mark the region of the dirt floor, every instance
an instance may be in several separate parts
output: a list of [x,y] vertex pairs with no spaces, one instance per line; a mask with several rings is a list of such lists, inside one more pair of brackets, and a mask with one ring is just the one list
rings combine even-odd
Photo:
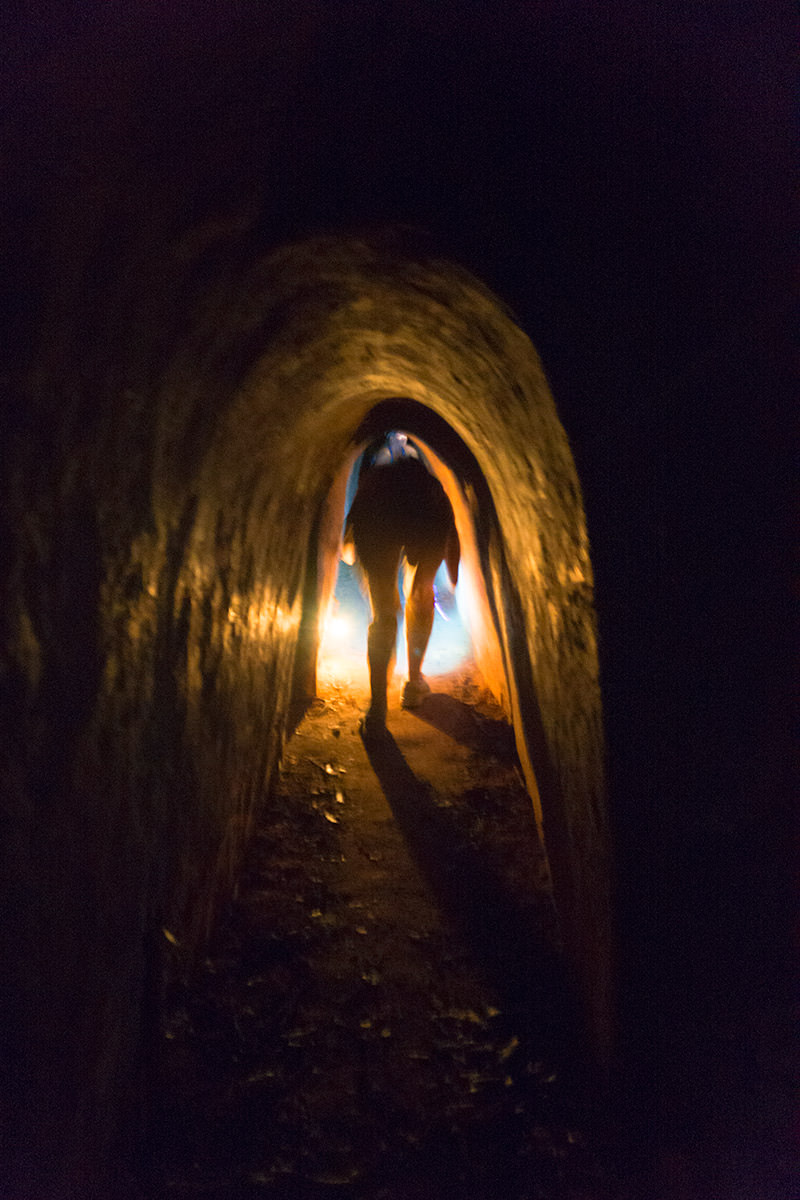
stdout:
[[278,789],[263,812],[235,902],[218,933],[201,978],[176,990],[164,1028],[165,1063],[154,1196],[179,1198],[271,1196],[295,1200],[340,1196],[361,1200],[553,1200],[599,1200],[616,1194],[593,1144],[574,1021],[559,959],[547,868],[517,764],[512,731],[468,667],[434,682],[434,693],[413,714],[399,709],[399,683],[393,685],[387,739],[365,746],[357,726],[367,699],[363,682],[321,680],[320,694],[286,747]]

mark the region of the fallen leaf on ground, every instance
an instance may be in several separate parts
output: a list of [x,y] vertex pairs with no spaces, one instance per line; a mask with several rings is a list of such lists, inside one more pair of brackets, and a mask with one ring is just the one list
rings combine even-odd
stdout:
[[507,1045],[500,1050],[498,1056],[501,1061],[505,1061],[512,1055],[519,1045],[519,1039],[515,1034],[507,1044]]

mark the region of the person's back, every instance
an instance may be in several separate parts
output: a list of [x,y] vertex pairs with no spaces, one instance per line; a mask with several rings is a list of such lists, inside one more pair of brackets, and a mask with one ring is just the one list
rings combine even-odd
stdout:
[[442,486],[417,458],[404,458],[390,464],[372,467],[363,474],[348,519],[359,558],[364,566],[376,553],[382,553],[388,545],[401,548],[410,566],[414,566],[431,551],[444,544],[454,525],[452,509]]
[[420,671],[433,623],[434,605],[433,580],[444,558],[454,587],[458,576],[459,545],[452,508],[442,486],[415,454],[381,460],[379,451],[362,471],[346,524],[346,541],[351,539],[358,559],[367,577],[373,614],[368,636],[371,702],[363,727],[366,734],[378,734],[385,729],[387,680],[396,638],[396,617],[400,606],[397,579],[401,556],[415,571],[406,604],[406,631],[409,677],[403,692],[403,707],[417,707],[430,689]]

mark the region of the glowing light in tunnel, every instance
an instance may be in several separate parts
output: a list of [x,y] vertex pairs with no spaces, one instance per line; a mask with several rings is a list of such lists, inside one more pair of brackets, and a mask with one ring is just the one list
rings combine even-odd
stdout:
[[290,637],[296,634],[300,624],[301,612],[299,597],[291,608],[273,595],[266,593],[261,602],[251,602],[244,613],[241,609],[241,597],[235,595],[234,602],[228,609],[228,620],[241,634],[261,641],[275,635]]
[[466,629],[477,628],[480,623],[481,605],[469,571],[462,565],[459,575],[459,582],[455,591],[455,604],[459,618]]
[[[371,616],[369,603],[356,570],[342,562],[339,566],[334,597],[328,612],[323,619],[318,661],[319,671],[330,677],[367,678],[367,634]],[[435,579],[436,605],[434,624],[423,667],[425,674],[430,677],[448,673],[471,657],[471,638],[460,611],[459,594],[464,584],[461,580],[454,594],[443,566]],[[404,622],[399,618],[394,673],[396,678],[405,678],[407,674]]]
[[339,643],[346,639],[351,627],[351,623],[345,616],[339,615],[334,615],[327,621],[326,635],[334,642]]

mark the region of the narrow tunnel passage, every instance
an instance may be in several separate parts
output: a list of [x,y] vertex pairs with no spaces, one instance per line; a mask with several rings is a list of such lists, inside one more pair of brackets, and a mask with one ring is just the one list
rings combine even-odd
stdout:
[[[242,856],[281,804],[273,786],[297,705],[314,695],[321,591],[337,562],[342,513],[333,502],[353,456],[377,419],[422,438],[444,482],[452,474],[459,536],[490,611],[487,645],[470,629],[475,660],[508,721],[524,782],[514,782],[536,842],[527,866],[546,854],[569,994],[580,993],[581,1019],[598,1059],[607,1058],[611,1039],[610,885],[597,654],[588,538],[574,463],[534,348],[497,299],[457,265],[405,255],[379,240],[321,238],[254,257],[251,244],[217,264],[183,314],[176,344],[159,350],[159,368],[141,403],[141,447],[150,457],[132,468],[128,433],[109,402],[80,464],[98,496],[98,624],[75,625],[75,659],[98,663],[95,697],[69,751],[69,773],[49,820],[60,841],[34,829],[38,779],[48,776],[51,739],[36,732],[34,757],[17,774],[20,826],[49,850],[11,862],[10,893],[22,878],[26,895],[42,897],[11,931],[15,952],[53,908],[83,941],[66,968],[76,996],[89,996],[77,1019],[58,993],[66,953],[55,935],[24,966],[22,993],[37,997],[36,1008],[22,1010],[9,1038],[31,1048],[30,1062],[48,1064],[48,1046],[60,1040],[72,1050],[54,1085],[45,1069],[20,1083],[20,1175],[33,1176],[55,1143],[89,1175],[125,1136],[125,1113],[146,1110],[144,1076],[163,985],[178,986],[202,965],[211,932],[241,883]],[[48,566],[30,540],[18,548],[17,590],[6,615],[18,632],[20,713],[34,713],[40,665],[58,650],[35,594]],[[441,790],[399,740],[400,761],[370,765],[381,781],[407,779],[407,795],[389,795],[397,824],[426,834],[409,845],[419,863],[454,857],[445,820],[425,797]],[[458,1011],[510,1013],[532,1003],[512,955],[498,954],[488,933],[474,950],[494,990],[517,978],[512,992],[459,1001]],[[519,924],[489,887],[494,925],[520,931],[506,946],[536,947],[536,922]],[[138,301],[143,328],[158,346],[162,327],[147,295],[127,297],[117,328],[127,330]],[[479,856],[458,854],[476,867],[456,909],[489,886]],[[52,1102],[53,1093],[91,1097],[81,1109]],[[525,1059],[533,1079],[547,1056],[541,1048]],[[61,501],[44,490],[42,509],[61,514]],[[66,469],[52,485],[69,490],[78,474]],[[113,913],[114,921],[84,921],[90,902],[92,913]],[[493,927],[472,911],[471,931]],[[483,830],[493,827],[472,796]]]
[[414,714],[390,705],[389,739],[367,751],[357,732],[358,713],[368,699],[364,684],[323,680],[317,700],[287,746],[278,787],[260,821],[235,902],[195,987],[177,990],[164,1029],[165,1064],[156,1178],[164,1197],[319,1197],[342,1193],[365,1200],[424,1200],[432,1196],[476,1200],[612,1195],[587,1127],[576,1051],[576,1031],[559,954],[547,865],[516,759],[512,730],[472,666],[442,677],[433,693]]
[[[580,1024],[562,954],[548,862],[518,760],[497,636],[482,576],[475,528],[481,514],[466,501],[466,486],[485,495],[485,482],[454,431],[410,401],[383,401],[366,416],[325,503],[302,622],[320,634],[313,698],[283,754],[279,784],[261,813],[237,897],[200,979],[176,992],[164,1026],[166,1055],[157,1184],[166,1196],[271,1194],[312,1198],[342,1187],[363,1200],[516,1197],[611,1193],[588,1128],[590,1106],[583,1092]],[[369,604],[358,569],[336,559],[340,530],[357,485],[363,436],[403,413],[415,428],[413,447],[451,495],[464,553],[460,603],[444,581],[424,670],[434,690],[413,712],[400,708],[400,687],[407,670],[401,622],[389,699],[388,738],[363,743],[358,720],[369,702],[366,644]],[[492,688],[473,660],[472,630]]]

